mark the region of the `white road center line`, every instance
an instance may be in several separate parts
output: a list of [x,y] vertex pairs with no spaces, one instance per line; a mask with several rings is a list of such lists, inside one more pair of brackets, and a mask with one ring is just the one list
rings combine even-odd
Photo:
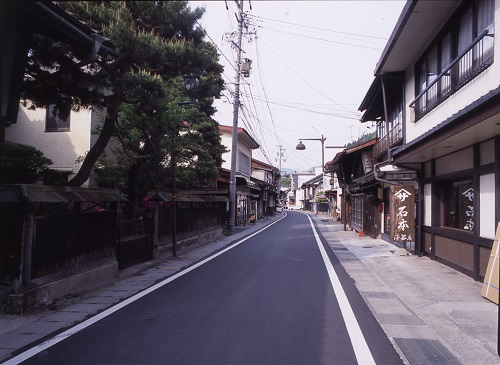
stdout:
[[311,218],[307,215],[319,249],[325,265],[341,311],[356,357],[358,364],[367,365],[376,364],[355,316],[351,306],[333,266],[325,250],[318,234],[315,228]]

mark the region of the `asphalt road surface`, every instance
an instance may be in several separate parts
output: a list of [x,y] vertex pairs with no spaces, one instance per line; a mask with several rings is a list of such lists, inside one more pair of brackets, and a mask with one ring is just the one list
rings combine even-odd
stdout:
[[223,253],[159,287],[155,290],[106,316],[89,326],[85,326],[28,359],[22,364],[158,364],[271,365],[362,364],[402,364],[401,360],[333,253],[314,229],[308,216],[299,212],[288,212],[287,216],[242,242],[238,243]]

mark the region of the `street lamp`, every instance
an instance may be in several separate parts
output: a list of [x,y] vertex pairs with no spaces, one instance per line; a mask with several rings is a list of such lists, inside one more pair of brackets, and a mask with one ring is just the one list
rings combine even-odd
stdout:
[[299,139],[299,144],[297,144],[296,149],[299,150],[305,150],[306,148],[302,141],[305,140],[312,140],[321,141],[322,147],[322,170],[324,167],[324,143],[326,139],[322,134],[321,138],[311,138],[313,139],[303,138]]
[[[324,147],[325,149],[324,143],[326,139],[322,134],[320,138],[315,138],[311,139],[303,138],[299,139],[299,144],[297,144],[296,149],[299,150],[305,150],[307,147],[303,144],[302,140],[316,140],[321,142],[322,146],[322,166],[323,176],[324,174],[325,165],[324,158]],[[340,148],[344,149],[346,147],[344,146],[328,146],[325,148]],[[344,200],[344,205],[345,203],[345,198]]]

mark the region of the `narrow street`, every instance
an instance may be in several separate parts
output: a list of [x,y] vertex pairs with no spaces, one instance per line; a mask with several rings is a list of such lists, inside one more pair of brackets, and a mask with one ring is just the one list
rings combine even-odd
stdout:
[[300,213],[291,212],[284,218],[229,250],[180,276],[139,299],[80,330],[76,329],[73,334],[38,353],[23,363],[27,364],[358,364],[402,364],[401,360],[349,278],[329,247],[318,244],[308,216]]

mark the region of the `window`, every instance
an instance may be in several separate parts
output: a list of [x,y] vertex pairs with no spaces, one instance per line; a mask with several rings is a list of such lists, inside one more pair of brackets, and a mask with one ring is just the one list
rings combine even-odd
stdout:
[[448,181],[440,184],[442,206],[441,213],[441,226],[469,231],[474,231],[474,190],[472,186],[472,180],[464,180],[462,181]]
[[390,146],[392,147],[400,141],[402,140],[403,136],[402,130],[403,122],[403,105],[402,101],[396,104],[389,112],[390,124],[389,122]]
[[380,121],[382,122],[377,122],[377,134],[380,139],[386,135],[385,125],[385,121]]
[[242,173],[242,174],[249,175],[251,174],[251,162],[250,157],[245,154],[240,150],[238,150],[238,171]]
[[[416,93],[417,97],[409,106],[414,106],[417,119],[421,117],[471,80],[490,65],[493,61],[493,42],[494,0],[477,0],[466,2],[449,21],[438,36],[434,40],[427,51],[415,66],[416,78]],[[481,34],[488,29],[488,35]]]
[[477,23],[476,34],[480,34],[482,32],[487,29],[489,32],[489,36],[485,37],[483,44],[483,54],[485,59],[489,59],[493,57],[493,46],[494,40],[493,36],[494,28],[494,1],[479,1],[477,5]]
[[45,128],[47,132],[54,131],[70,131],[70,116],[64,119],[59,116],[57,108],[53,105],[51,105],[47,108],[46,121],[46,126]]
[[363,197],[364,196],[361,195],[357,196],[353,196],[352,199],[352,206],[351,204],[352,212],[352,219],[351,226],[356,229],[361,230],[363,229]]
[[388,113],[388,123],[384,120],[377,122],[377,136],[379,140],[373,151],[374,156],[379,157],[382,153],[387,153],[388,145],[391,148],[400,144],[403,139],[403,102],[402,99],[392,105]]
[[[441,42],[441,65],[439,73],[443,72],[451,63],[452,59],[452,48],[451,35],[448,31],[444,36]],[[441,78],[439,88],[442,96],[447,96],[451,90],[451,71],[447,71]]]

